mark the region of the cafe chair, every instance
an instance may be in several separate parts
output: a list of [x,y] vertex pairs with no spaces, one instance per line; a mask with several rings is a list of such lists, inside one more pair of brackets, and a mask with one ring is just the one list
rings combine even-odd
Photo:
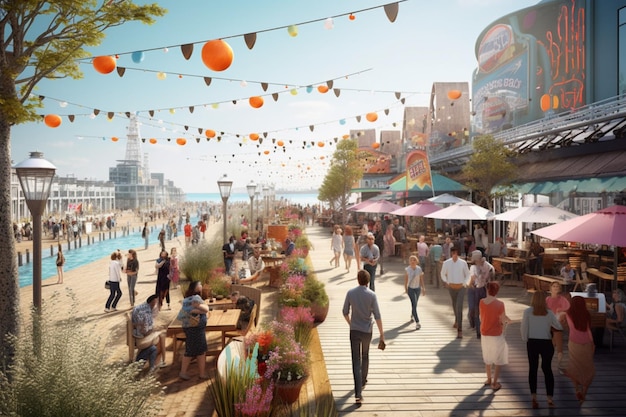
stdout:
[[608,324],[606,328],[609,332],[609,343],[610,351],[612,351],[613,345],[613,341],[615,333],[616,333],[621,336],[625,341],[626,339],[626,323],[622,322],[623,323],[616,324],[610,323],[612,324]]
[[500,260],[493,259],[492,261],[492,265],[494,268],[495,275],[496,279],[501,279],[499,280],[504,281],[506,277],[511,278],[512,276],[512,271],[511,271],[504,269]]
[[246,336],[250,332],[254,330],[255,326],[255,322],[257,315],[258,305],[255,304],[252,309],[250,316],[250,319],[246,328],[231,332],[225,332],[225,337],[229,342],[236,338],[241,338]]
[[589,282],[586,270],[583,272],[579,272],[577,269],[575,272],[574,284],[573,287],[571,291],[573,292],[580,291],[584,291],[586,287],[586,286]]

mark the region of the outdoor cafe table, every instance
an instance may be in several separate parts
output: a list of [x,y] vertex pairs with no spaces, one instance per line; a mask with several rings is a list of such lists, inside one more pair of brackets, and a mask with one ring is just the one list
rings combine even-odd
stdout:
[[508,269],[511,273],[516,275],[517,279],[519,280],[524,271],[524,268],[526,264],[526,260],[524,259],[509,257],[494,257],[493,260],[500,261],[500,263]]
[[281,283],[280,274],[280,268],[285,258],[285,254],[277,254],[273,255],[270,253],[266,254],[261,254],[261,256],[265,265],[265,270],[267,270],[270,275],[269,286],[274,287],[280,287]]
[[[205,332],[221,332],[221,344],[218,350],[207,352],[209,354],[216,354],[223,350],[226,344],[226,339],[225,334],[230,331],[236,331],[241,311],[238,309],[221,309],[208,312],[207,324],[205,328]],[[167,329],[166,336],[173,338],[173,346],[176,346],[176,338],[178,334],[183,333],[182,322],[176,318],[170,323]]]

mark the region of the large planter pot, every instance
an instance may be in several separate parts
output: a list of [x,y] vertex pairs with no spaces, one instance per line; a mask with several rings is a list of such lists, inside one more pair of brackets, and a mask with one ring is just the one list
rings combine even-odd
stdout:
[[288,404],[292,404],[298,400],[300,393],[302,387],[306,381],[307,377],[306,376],[296,381],[289,381],[277,380],[275,383],[275,397],[280,399],[283,403]]
[[324,322],[328,314],[329,310],[329,303],[325,306],[321,306],[318,304],[314,303],[310,305],[311,312],[313,316],[316,323],[320,323]]

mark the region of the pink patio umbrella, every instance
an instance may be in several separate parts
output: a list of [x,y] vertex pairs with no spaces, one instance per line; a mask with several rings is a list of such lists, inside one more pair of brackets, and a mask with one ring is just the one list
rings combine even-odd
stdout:
[[617,284],[617,272],[618,254],[617,247],[622,247],[626,246],[626,206],[614,205],[589,214],[578,217],[533,231],[534,234],[553,240],[605,245],[611,245],[615,247],[614,256],[614,289]]
[[530,206],[521,207],[496,215],[495,220],[516,222],[539,223],[559,223],[563,221],[578,217],[576,214],[563,210],[546,203],[536,203]]
[[389,213],[398,209],[403,208],[396,204],[390,202],[386,200],[377,200],[379,201],[374,201],[362,207],[356,209],[352,209],[353,211],[369,213]]
[[394,211],[390,212],[390,214],[401,216],[409,216],[418,217],[426,215],[442,209],[432,202],[427,200],[425,200],[399,209]]
[[426,215],[424,217],[437,219],[450,220],[492,220],[494,216],[492,212],[480,206],[470,202],[460,202]]
[[365,207],[370,204],[376,201],[374,200],[365,200],[358,203],[357,203],[347,208],[347,210],[354,211],[358,211],[359,208]]

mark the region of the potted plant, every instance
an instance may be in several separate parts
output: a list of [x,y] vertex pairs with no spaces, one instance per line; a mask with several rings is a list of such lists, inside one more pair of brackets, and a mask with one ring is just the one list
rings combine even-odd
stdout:
[[280,306],[288,306],[295,307],[307,305],[307,301],[303,297],[303,293],[306,276],[299,274],[291,274],[286,277],[284,284],[280,288],[278,298],[278,302]]
[[295,340],[305,347],[308,347],[312,336],[312,331],[314,322],[314,318],[309,307],[299,306],[295,307],[285,306],[280,309],[279,316],[281,321],[293,327],[294,331]]
[[307,300],[316,323],[321,323],[326,319],[329,309],[329,300],[327,292],[326,292],[324,283],[318,280],[314,275],[309,275],[305,281],[302,293],[302,297]]
[[299,257],[304,258],[308,255],[309,251],[312,247],[312,245],[310,241],[307,236],[303,234],[303,235],[298,236],[294,241],[296,250]]

